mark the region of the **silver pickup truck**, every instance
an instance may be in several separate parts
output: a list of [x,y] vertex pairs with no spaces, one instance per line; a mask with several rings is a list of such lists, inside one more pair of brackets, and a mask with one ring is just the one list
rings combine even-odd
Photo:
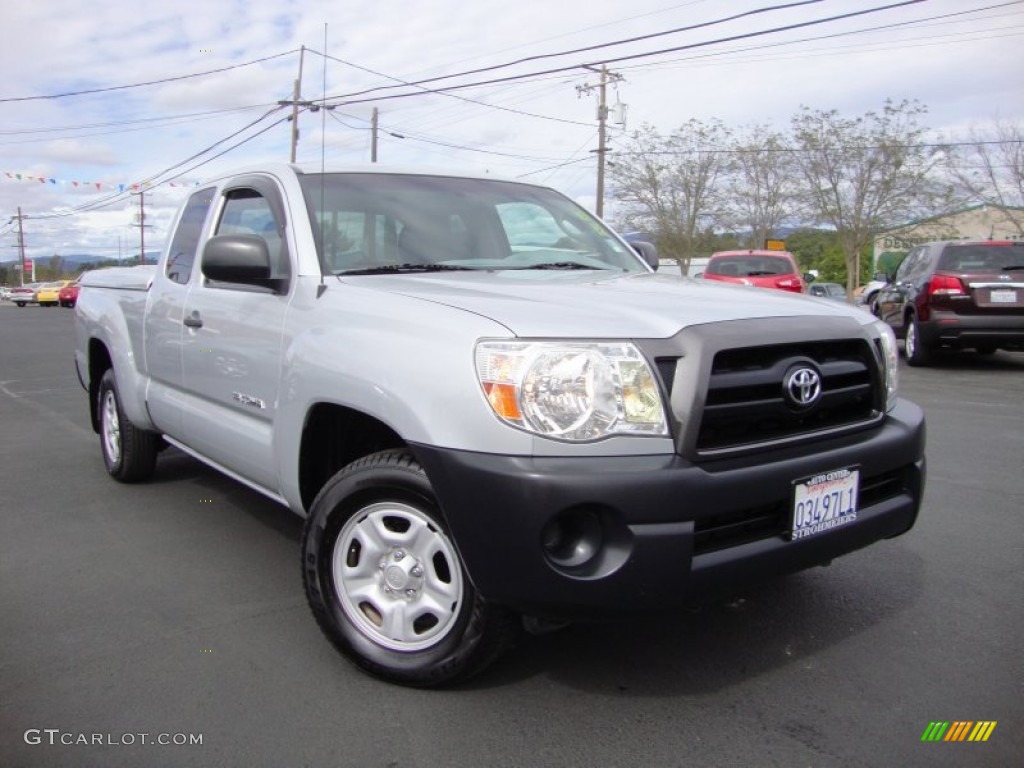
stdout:
[[406,685],[431,686],[463,679],[486,666],[527,626],[668,610],[720,596],[751,581],[817,565],[913,527],[924,485],[924,424],[921,410],[897,395],[897,350],[892,332],[866,312],[837,302],[666,275],[581,207],[549,188],[492,179],[410,173],[316,170],[281,164],[225,175],[198,189],[182,206],[157,266],[103,270],[86,274],[78,301],[76,365],[109,473],[121,482],[140,481],[154,472],[158,451],[172,445],[305,516],[301,561],[304,587],[318,626],[344,654],[369,673]]

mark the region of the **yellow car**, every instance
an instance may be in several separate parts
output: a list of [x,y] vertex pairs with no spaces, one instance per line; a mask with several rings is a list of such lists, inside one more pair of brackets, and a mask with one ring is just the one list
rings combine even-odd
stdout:
[[59,303],[59,296],[60,290],[73,282],[73,280],[62,280],[42,284],[36,292],[36,302],[41,306],[57,306]]

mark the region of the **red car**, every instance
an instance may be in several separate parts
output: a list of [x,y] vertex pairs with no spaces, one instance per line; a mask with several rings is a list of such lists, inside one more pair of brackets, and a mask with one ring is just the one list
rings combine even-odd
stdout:
[[80,286],[78,280],[61,289],[58,294],[60,306],[71,308],[75,306],[79,292]]
[[797,268],[795,260],[791,253],[783,251],[755,250],[717,251],[709,259],[702,277],[707,279],[766,288],[778,289],[798,293],[804,293],[805,283]]

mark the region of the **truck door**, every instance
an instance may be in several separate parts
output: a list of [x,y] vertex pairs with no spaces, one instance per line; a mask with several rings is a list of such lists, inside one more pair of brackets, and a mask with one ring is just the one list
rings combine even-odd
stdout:
[[183,323],[185,302],[195,263],[206,220],[216,191],[213,186],[196,192],[190,196],[176,224],[164,267],[155,276],[150,290],[144,324],[144,344],[147,374],[151,377],[147,400],[151,418],[163,433],[179,439],[181,430],[180,408],[183,383],[182,339],[184,332]]
[[276,492],[278,488],[278,473],[272,450],[272,425],[277,410],[281,371],[283,326],[293,285],[286,216],[280,190],[269,177],[251,176],[237,178],[222,189],[218,212],[210,234],[256,234],[267,240],[273,266],[272,277],[284,279],[283,290],[216,282],[201,275],[188,294],[182,321],[184,329],[182,347],[185,396],[182,409],[183,442],[199,453],[260,486]]

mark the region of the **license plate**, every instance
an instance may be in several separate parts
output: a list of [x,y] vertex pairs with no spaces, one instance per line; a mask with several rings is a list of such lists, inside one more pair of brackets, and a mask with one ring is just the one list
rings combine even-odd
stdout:
[[831,530],[856,520],[859,484],[859,469],[845,468],[822,473],[794,482],[794,488],[791,539],[796,540]]
[[1017,294],[1015,290],[992,290],[990,293],[990,303],[1000,303],[1015,304],[1017,301]]

